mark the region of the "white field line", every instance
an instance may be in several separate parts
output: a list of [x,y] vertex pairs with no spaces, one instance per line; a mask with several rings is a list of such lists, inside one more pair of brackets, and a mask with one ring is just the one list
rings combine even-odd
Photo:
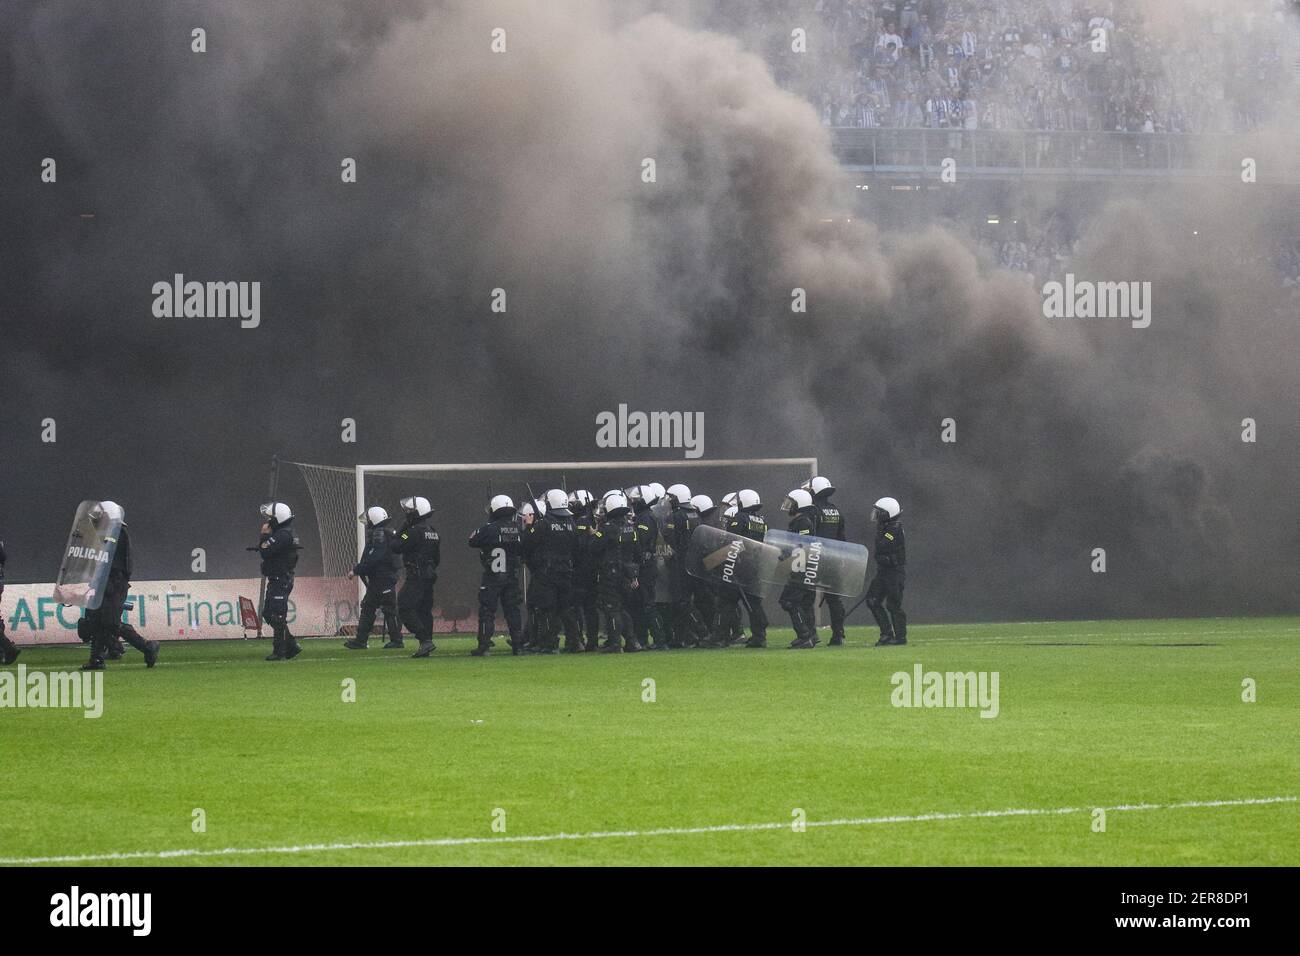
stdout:
[[[467,837],[316,844],[268,847],[232,847],[210,850],[187,849],[34,857],[0,858],[0,865],[12,866],[146,860],[162,860],[246,856],[303,854],[308,853],[405,848],[448,847],[495,844],[518,844],[638,838],[723,833],[786,830],[792,827],[792,821],[769,823],[743,823],[691,827],[487,837]],[[1033,808],[934,813],[808,821],[805,827],[850,827],[974,819],[1082,814],[1101,808],[1107,812],[1150,811],[1248,806],[1294,803],[1299,799],[1295,796],[1267,797],[1185,802],[1168,804],[1126,804],[1097,808],[1093,807]]]

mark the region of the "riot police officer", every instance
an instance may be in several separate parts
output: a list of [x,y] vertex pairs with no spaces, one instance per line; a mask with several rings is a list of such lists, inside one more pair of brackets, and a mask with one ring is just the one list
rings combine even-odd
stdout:
[[502,609],[509,629],[512,654],[518,655],[524,652],[520,607],[519,577],[522,546],[522,535],[513,501],[507,495],[496,495],[491,499],[488,510],[490,520],[471,534],[468,545],[479,550],[483,570],[478,595],[478,643],[471,656],[487,655],[495,628],[495,616],[498,602]]
[[876,574],[868,587],[865,599],[880,629],[880,637],[875,646],[906,645],[907,618],[901,604],[904,587],[906,558],[905,538],[900,518],[901,508],[898,501],[891,497],[883,497],[874,504],[873,516],[877,526],[875,545]]
[[360,577],[367,587],[361,603],[355,638],[344,642],[344,647],[351,650],[359,650],[368,648],[368,639],[374,624],[377,610],[382,612],[385,630],[389,637],[389,646],[402,646],[400,624],[397,612],[396,587],[398,572],[396,555],[392,546],[397,533],[391,526],[389,513],[381,506],[371,506],[357,519],[366,523],[366,546],[359,561],[349,573],[348,578]]
[[669,642],[676,647],[695,647],[708,639],[708,627],[693,601],[692,579],[686,569],[686,555],[691,535],[701,521],[700,514],[695,510],[689,488],[681,483],[668,487],[666,494],[671,509],[662,530],[662,536],[671,551],[669,558],[669,588],[672,637]]
[[558,650],[558,636],[561,625],[565,633],[567,653],[581,651],[578,621],[572,607],[570,592],[572,585],[574,558],[578,542],[575,523],[569,509],[567,493],[559,489],[550,489],[544,496],[545,511],[530,523],[523,535],[523,548],[526,562],[533,574],[527,597],[530,624],[535,648],[541,653],[552,654]]
[[[689,589],[692,602],[705,625],[705,636],[697,645],[706,648],[722,648],[730,644],[730,634],[724,636],[720,631],[719,618],[719,591],[716,585],[706,580],[688,575]],[[720,508],[707,495],[694,495],[690,502],[702,525],[718,526]],[[689,536],[683,545],[683,557],[689,545]]]
[[[819,641],[816,634],[814,616],[816,592],[789,582],[782,590],[779,600],[780,605],[790,616],[795,638],[788,646],[792,649],[802,649],[813,648]],[[790,491],[784,503],[784,510],[792,517],[787,529],[791,532],[800,535],[813,535],[816,527],[816,506],[809,490],[800,488]]]
[[598,563],[593,548],[597,527],[594,515],[595,505],[593,497],[589,491],[580,489],[569,494],[570,510],[574,517],[577,540],[574,556],[573,583],[570,594],[571,605],[582,629],[585,651],[596,651],[598,647],[600,620],[597,600]]
[[[743,598],[749,614],[751,637],[742,645],[751,648],[766,648],[766,633],[768,622],[759,594],[733,588],[725,590],[719,600],[726,623],[723,628],[723,634],[735,633],[739,628],[739,604]],[[766,534],[767,524],[760,512],[761,500],[757,492],[751,489],[743,489],[736,494],[735,512],[728,517],[726,530],[750,539],[761,542]]]
[[[814,532],[817,536],[833,540],[847,541],[844,519],[840,511],[830,500],[836,489],[825,476],[814,476],[806,486],[813,498],[815,509],[816,528]],[[842,596],[826,592],[823,601],[829,614],[832,635],[827,646],[843,646],[845,629],[845,606]]]
[[[0,611],[0,664],[7,665],[14,663],[21,652],[13,640],[6,635],[3,613]],[[3,596],[4,586],[4,570],[7,557],[3,541],[0,539],[0,600]]]
[[263,521],[257,550],[261,560],[261,573],[266,579],[265,595],[261,611],[263,620],[271,626],[273,637],[272,653],[264,659],[270,661],[290,660],[303,650],[295,637],[290,634],[287,623],[289,596],[293,590],[295,570],[301,548],[293,523],[294,516],[289,506],[281,502],[269,502],[259,508]]
[[639,585],[628,594],[628,610],[632,617],[635,641],[644,650],[667,650],[667,637],[656,603],[658,549],[660,542],[660,528],[652,509],[658,501],[654,488],[649,485],[634,486],[630,503],[633,509],[637,543],[640,549],[640,566],[637,577]]
[[599,562],[598,599],[600,609],[605,618],[606,640],[599,650],[603,653],[617,653],[624,650],[624,637],[628,653],[642,650],[635,636],[627,609],[628,598],[642,588],[638,577],[642,564],[643,555],[627,499],[621,491],[614,490],[606,493],[600,506],[603,516],[601,527],[596,531],[593,549]]
[[121,636],[132,646],[143,653],[147,667],[154,668],[161,645],[156,641],[145,641],[131,626],[123,626],[121,616],[128,593],[133,566],[130,538],[122,507],[111,501],[102,501],[91,517],[96,523],[117,521],[121,522],[109,574],[100,606],[86,611],[78,626],[79,633],[91,646],[90,659],[82,670],[104,670],[104,661],[111,645]]
[[[397,597],[400,620],[417,639],[419,646],[413,658],[427,658],[435,648],[433,641],[433,597],[440,557],[440,537],[431,522],[432,506],[426,497],[410,496],[399,501],[405,515],[404,524],[390,544],[393,552],[402,556],[406,576]],[[400,635],[397,642],[386,644],[385,648],[402,647]]]

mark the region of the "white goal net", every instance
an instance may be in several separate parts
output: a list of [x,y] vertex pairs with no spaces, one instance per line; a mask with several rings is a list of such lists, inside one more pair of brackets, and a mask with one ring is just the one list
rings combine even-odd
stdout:
[[[442,544],[441,565],[435,591],[435,629],[440,632],[472,632],[475,626],[477,581],[480,569],[476,554],[467,547],[468,535],[486,519],[484,509],[492,494],[508,494],[518,505],[528,498],[528,487],[539,497],[549,488],[586,489],[598,497],[606,490],[657,481],[666,486],[679,482],[717,501],[728,492],[746,487],[756,489],[773,516],[787,492],[817,473],[816,458],[443,464],[385,464],[344,467],[298,462],[283,462],[299,469],[311,499],[318,543],[303,535],[307,548],[318,547],[326,600],[311,602],[311,608],[296,624],[303,635],[343,634],[356,620],[359,586],[345,577],[359,557],[365,532],[357,516],[376,503],[400,521],[399,498],[421,494],[430,500]],[[316,563],[308,553],[302,567],[311,569]]]

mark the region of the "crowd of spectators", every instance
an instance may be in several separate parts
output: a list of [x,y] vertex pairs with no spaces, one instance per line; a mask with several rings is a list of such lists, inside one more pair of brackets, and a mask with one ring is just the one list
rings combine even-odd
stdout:
[[[838,127],[1227,133],[1248,131],[1273,117],[1295,91],[1300,62],[1296,41],[1297,0],[1242,0],[1233,14],[1200,12],[1192,5],[1174,23],[1144,24],[1135,4],[1098,0],[733,0],[717,7],[718,27],[726,29],[729,16],[737,32],[764,51],[780,84],[812,100],[826,125]],[[793,50],[791,32],[798,26],[807,32],[807,51]]]

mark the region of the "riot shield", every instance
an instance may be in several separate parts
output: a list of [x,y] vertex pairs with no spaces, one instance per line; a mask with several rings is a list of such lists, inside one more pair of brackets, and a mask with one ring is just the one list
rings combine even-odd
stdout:
[[123,511],[115,506],[106,508],[101,501],[84,501],[78,508],[58,576],[53,597],[62,604],[95,609],[100,606],[122,526]]
[[764,537],[764,543],[777,549],[781,557],[773,581],[783,586],[792,585],[810,590],[821,590],[841,596],[856,596],[864,590],[868,566],[868,550],[864,545],[769,528]]
[[778,581],[778,564],[781,558],[780,549],[709,525],[701,525],[692,532],[686,555],[686,570],[693,576],[721,586],[733,586],[750,593],[760,593],[768,586]]
[[672,602],[671,587],[672,570],[671,565],[672,548],[665,539],[665,528],[671,509],[666,500],[661,500],[649,509],[656,520],[659,531],[659,535],[655,550],[656,578],[656,589],[655,602],[660,603],[668,603]]

